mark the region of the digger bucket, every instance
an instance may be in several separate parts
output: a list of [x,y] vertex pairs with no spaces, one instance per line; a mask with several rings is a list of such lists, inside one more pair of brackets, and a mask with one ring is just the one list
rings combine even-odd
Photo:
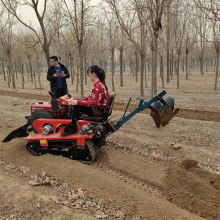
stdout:
[[148,107],[151,109],[151,113],[150,115],[153,119],[155,123],[158,128],[161,126],[166,126],[173,117],[178,113],[179,109],[180,108],[178,108],[174,110],[174,99],[170,97],[169,96],[166,100],[166,101],[161,98],[157,99],[160,101],[155,101],[152,108],[152,106]]

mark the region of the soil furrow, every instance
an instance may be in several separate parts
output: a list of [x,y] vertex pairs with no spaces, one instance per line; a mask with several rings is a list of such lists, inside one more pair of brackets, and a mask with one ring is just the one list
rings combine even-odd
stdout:
[[92,166],[105,173],[126,183],[133,186],[145,191],[150,192],[154,194],[159,196],[160,194],[161,186],[160,186],[157,184],[152,183],[151,181],[144,178],[141,178],[134,174],[130,173],[129,172],[127,168],[123,169],[118,168],[111,166],[109,162],[105,156],[103,161],[103,157],[100,157],[100,160],[95,163],[92,164]]
[[[174,117],[191,119],[196,120],[211,121],[220,122],[220,112],[210,111],[203,110],[185,109],[180,109],[179,113]],[[40,101],[48,101],[50,100],[50,96],[48,95],[40,95],[36,94],[24,93],[9,91],[0,90],[0,95],[5,96],[17,97],[19,98],[30,99]],[[114,105],[114,110],[120,111],[124,111],[126,108],[127,105],[128,104],[115,102]],[[128,110],[129,111],[130,111],[136,108],[138,106],[135,104],[130,104]],[[148,109],[140,113],[149,114],[150,112],[150,110]]]

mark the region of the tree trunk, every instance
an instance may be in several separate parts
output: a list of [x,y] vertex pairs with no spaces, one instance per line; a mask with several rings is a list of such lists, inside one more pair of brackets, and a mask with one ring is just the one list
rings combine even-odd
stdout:
[[204,68],[203,61],[204,63],[203,56],[201,56],[200,59],[200,72],[202,76],[204,73]]
[[147,65],[148,69],[148,74],[150,71],[150,59],[148,57],[148,61]]
[[10,64],[8,62],[8,69],[7,73],[8,79],[8,88],[10,88],[11,77],[11,73]]
[[50,56],[49,47],[45,47],[43,48],[47,62],[48,68],[50,67]]
[[169,83],[170,79],[169,81],[170,73],[170,58],[169,49],[167,49],[167,83]]
[[209,61],[210,60],[206,59],[206,72],[208,72],[209,66]]
[[73,59],[71,54],[69,54],[69,72],[71,76],[71,82],[72,86],[73,84],[74,79],[75,81],[74,70],[72,62],[72,58]]
[[219,50],[216,50],[216,68],[215,81],[215,86],[214,90],[217,91],[217,82],[219,67]]
[[31,81],[32,84],[33,82],[33,74],[31,62],[31,55],[30,54],[26,55],[28,56],[29,66],[29,70]]
[[170,7],[168,4],[167,11],[167,23],[166,27],[167,37],[167,47],[166,45],[167,49],[167,83],[169,83],[170,79]]
[[136,82],[138,82],[138,54],[136,50],[135,52],[135,70]]
[[146,57],[145,55],[144,64],[145,62],[144,66],[145,80],[145,88],[147,88],[147,68]]
[[123,87],[123,46],[120,46],[120,87]]
[[38,82],[40,90],[42,89],[41,84],[41,73],[40,68],[39,55],[37,58],[38,67],[37,65],[38,78]]
[[75,81],[75,68],[73,64],[72,63],[71,73],[70,71],[71,77],[71,82],[73,86],[73,82]]
[[21,71],[22,85],[22,89],[24,89],[24,64],[22,64],[21,67]]
[[114,48],[112,48],[111,51],[111,65],[112,79],[112,91],[115,92],[114,79],[114,68],[115,70],[114,61]]
[[130,73],[131,76],[132,74],[132,62],[133,61],[129,60]]
[[152,66],[153,64],[152,71],[152,88],[151,95],[153,96],[157,94],[157,73],[156,75],[157,69],[157,58],[158,42],[158,33],[156,32],[154,33],[153,46],[153,61]]
[[28,78],[28,82],[30,82],[29,73],[29,68],[27,62],[26,64],[26,71]]
[[173,75],[174,63],[174,52],[172,48],[171,58],[170,65],[170,69],[171,79],[173,79]]
[[211,59],[210,61],[211,69],[213,69],[213,60]]
[[180,53],[178,53],[177,68],[176,66],[177,70],[177,89],[179,89],[179,73],[180,59]]
[[79,90],[79,64],[77,65],[76,74],[77,81],[76,86],[76,92],[80,91]]
[[12,88],[16,88],[15,81],[15,77],[14,70],[12,65],[11,63],[11,67],[12,79]]
[[5,70],[4,62],[2,62],[2,67],[4,79],[4,81],[6,81],[6,77]]
[[189,62],[191,62],[191,58],[190,56],[190,61],[188,61],[188,77],[190,75],[191,71],[191,69],[189,65]]
[[82,45],[79,45],[79,58],[80,72],[81,87],[81,98],[85,97],[84,96],[84,83],[83,85],[84,79],[83,64],[83,58],[82,49]]
[[17,65],[15,61],[15,67],[16,79],[18,79],[17,72],[18,72],[17,69]]
[[161,55],[160,60],[160,74],[162,83],[162,87],[164,90],[164,71],[163,62],[163,58]]
[[190,52],[186,51],[186,80],[188,80],[189,71],[188,64],[188,53]]
[[12,88],[15,88],[15,76],[12,63],[11,61],[11,57],[9,57],[9,63],[10,69],[10,73],[12,81]]
[[184,66],[184,57],[182,60],[182,72],[184,72],[185,71]]
[[145,61],[144,63],[145,57],[145,55],[143,51],[140,56],[141,56],[141,78],[140,82],[141,90],[141,96],[144,96],[144,65]]
[[37,89],[36,76],[35,72],[33,73],[33,77],[35,88],[36,89]]
[[85,81],[85,85],[87,85],[87,60],[85,55],[84,62],[84,67]]

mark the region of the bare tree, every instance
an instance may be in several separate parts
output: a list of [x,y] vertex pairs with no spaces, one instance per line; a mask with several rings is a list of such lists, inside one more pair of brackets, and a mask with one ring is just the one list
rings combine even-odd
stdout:
[[[8,76],[8,87],[10,87],[10,83],[12,82],[12,88],[15,88],[15,79],[13,67],[12,62],[12,50],[15,44],[15,43],[13,40],[13,35],[12,31],[14,23],[14,20],[11,14],[7,12],[6,17],[2,18],[0,22],[0,31],[1,29],[0,36],[0,41],[2,45],[2,49],[7,58]],[[3,67],[4,69],[4,66]]]
[[[34,45],[33,44],[33,49],[36,57],[36,61],[35,63],[37,76],[39,88],[40,90],[42,89],[41,82],[41,78],[40,63],[40,56],[43,51],[41,49],[38,44],[38,43]],[[35,78],[35,73],[34,76]],[[36,83],[36,80],[35,81]]]
[[[219,71],[219,62],[220,46],[220,25],[218,21],[217,23],[217,19],[215,20],[213,20],[213,28],[212,26],[213,34],[213,39],[215,47],[216,55],[216,66],[215,83],[214,90],[217,91],[217,84],[218,80],[217,82]],[[216,16],[215,17],[216,19]]]
[[116,47],[118,46],[117,42],[118,38],[119,27],[113,13],[106,10],[104,6],[103,5],[103,9],[105,16],[105,22],[107,22],[103,24],[105,28],[105,32],[104,30],[105,35],[108,40],[105,44],[105,45],[109,51],[110,55],[110,59],[111,67],[110,66],[111,71],[112,87],[112,91],[115,91],[114,77],[115,71],[115,55]]
[[[34,56],[34,48],[38,43],[38,41],[34,39],[33,35],[32,35],[29,33],[24,36],[22,41],[25,47],[26,51],[26,55],[28,59],[28,64],[31,82],[32,83],[34,82],[33,67],[32,61]],[[35,87],[36,89],[36,86]]]
[[[58,30],[56,27],[52,32],[48,32],[47,29],[47,25],[45,21],[46,20],[45,18],[48,2],[47,0],[42,0],[43,2],[43,7],[42,12],[40,12],[41,10],[39,6],[40,3],[39,0],[30,0],[32,1],[24,0],[2,0],[2,2],[5,7],[12,15],[16,17],[18,21],[26,27],[30,29],[36,36],[45,54],[46,59],[47,61],[48,67],[50,66],[49,57],[50,59],[50,54],[49,50],[51,43],[52,40]],[[17,9],[25,5],[33,9],[35,13],[39,23],[41,32],[39,34],[38,29],[38,28],[33,26],[30,20],[29,23],[24,21],[19,15]]]
[[73,29],[72,33],[74,34],[77,42],[79,61],[80,72],[81,88],[81,97],[84,97],[84,83],[83,85],[84,80],[83,61],[83,46],[85,34],[85,26],[88,25],[86,21],[88,12],[90,8],[88,0],[62,0],[62,1],[65,5],[66,10],[66,14],[67,14],[71,25]]
[[[144,85],[143,87],[144,79],[144,64],[145,56],[146,26],[146,16],[144,16],[146,12],[147,11],[144,11],[143,3],[137,0],[126,2],[126,6],[125,4],[119,4],[117,0],[106,0],[106,1],[111,8],[112,10],[115,14],[120,25],[120,26],[127,37],[134,45],[136,49],[140,55],[141,59],[141,77],[140,84],[141,92],[141,96],[144,96]],[[122,13],[124,10],[121,10],[121,7],[128,10],[126,10],[123,15]],[[131,14],[131,7],[133,10],[133,15],[128,15]],[[127,16],[128,20],[126,23],[125,17]],[[138,21],[138,24],[135,22]],[[136,18],[137,15],[137,20]]]
[[177,89],[179,89],[180,80],[178,79],[180,78],[179,75],[180,67],[179,69],[180,63],[180,58],[183,44],[183,40],[185,32],[186,26],[186,18],[188,9],[188,5],[183,4],[182,6],[185,10],[184,11],[184,15],[182,16],[180,12],[179,14],[179,5],[176,5],[176,11],[175,16],[174,29],[175,47],[177,55],[177,59],[175,67],[176,67],[177,79]]
[[[5,12],[4,7],[3,9],[1,2],[0,4],[0,22],[1,20],[0,25],[1,23],[0,28],[0,32],[2,32],[5,27],[6,24],[7,26],[7,22],[3,22],[5,17],[3,16],[5,16]],[[1,55],[1,61],[2,59],[1,64],[1,68],[3,75],[4,81],[6,81],[6,77],[5,70],[4,60],[3,57],[5,57]],[[1,42],[0,45],[0,50],[3,51],[3,46]]]
[[[203,19],[205,14],[206,21],[208,18],[209,22],[209,25],[212,29],[212,35],[211,33],[212,38],[212,42],[213,42],[216,54],[216,66],[215,83],[214,90],[217,91],[217,83],[219,68],[219,63],[220,43],[220,2],[217,0],[210,0],[206,1],[198,0],[194,0],[194,2],[198,7],[200,11],[204,14],[202,17],[203,17]],[[202,37],[208,41],[209,41],[208,37],[206,37],[205,33],[206,32],[202,33]]]
[[215,21],[220,21],[220,4],[219,0],[205,0],[207,1],[201,0],[194,0],[195,5],[202,10],[202,11],[206,16],[208,18]]
[[189,54],[193,47],[193,46],[195,43],[197,35],[197,29],[195,27],[196,18],[191,18],[193,19],[188,18],[186,22],[186,26],[184,36],[185,55],[186,61],[186,79],[188,79],[189,73]]
[[120,38],[122,39],[118,42],[120,42],[120,48],[119,46],[120,56],[120,87],[123,87],[123,57],[124,45],[123,47],[124,41],[123,32],[121,32],[121,36],[122,35]]
[[146,35],[147,25],[151,26],[153,34],[152,33],[153,41],[153,58],[152,81],[152,95],[157,93],[157,78],[156,74],[158,45],[158,37],[160,29],[162,29],[161,22],[163,13],[169,5],[171,1],[168,0],[166,1],[161,0],[153,1],[148,0],[144,1],[132,0],[125,3],[129,8],[129,14],[132,8],[136,14],[139,22],[140,38],[140,45],[136,40],[132,34],[129,30],[130,30],[124,21],[125,16],[122,15],[123,10],[120,9],[123,5],[123,9],[127,8],[124,4],[120,7],[119,1],[115,0],[106,0],[106,1],[114,12],[116,16],[121,27],[136,47],[140,55],[141,59],[141,95],[144,96],[143,83],[143,79],[145,65],[144,65],[146,49],[145,50],[146,44]]
[[166,43],[167,59],[167,82],[171,81],[170,80],[170,5],[168,5],[167,8],[167,13],[166,17],[167,15],[166,29],[167,39]]
[[165,0],[151,1],[150,0],[145,2],[147,2],[147,8],[148,8],[150,12],[151,26],[153,30],[153,61],[152,66],[153,64],[152,73],[152,93],[153,95],[157,93],[157,77],[156,73],[157,61],[158,41],[158,37],[160,29],[162,29],[162,24],[161,26],[162,21],[162,17],[165,11],[170,9],[167,7],[169,7],[172,1],[172,0],[163,1]]

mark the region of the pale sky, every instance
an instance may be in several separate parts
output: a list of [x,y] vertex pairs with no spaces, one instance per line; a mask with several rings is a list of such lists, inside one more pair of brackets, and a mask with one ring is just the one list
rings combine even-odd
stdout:
[[[19,14],[23,21],[26,21],[24,22],[29,23],[30,20],[32,24],[35,25],[39,26],[39,23],[37,19],[36,15],[34,11],[31,7],[26,6],[22,6],[19,10]],[[100,0],[91,0],[91,5],[96,6]],[[42,4],[43,4],[44,1],[38,1]],[[42,7],[43,9],[43,6]]]

